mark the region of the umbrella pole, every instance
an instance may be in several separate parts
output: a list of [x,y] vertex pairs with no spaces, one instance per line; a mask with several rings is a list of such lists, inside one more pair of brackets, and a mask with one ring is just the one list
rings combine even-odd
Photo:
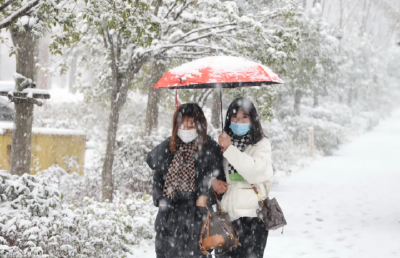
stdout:
[[223,87],[219,88],[220,94],[220,105],[221,121],[221,131],[222,129],[221,134],[224,130],[223,121],[223,117],[222,102],[222,88]]

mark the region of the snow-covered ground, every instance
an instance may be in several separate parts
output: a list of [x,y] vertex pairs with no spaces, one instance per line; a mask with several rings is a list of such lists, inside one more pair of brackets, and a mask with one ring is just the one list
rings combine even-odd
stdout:
[[273,232],[267,243],[266,257],[316,257],[320,258],[329,257],[351,258],[356,257],[364,258],[391,257],[400,257],[400,195],[398,190],[400,181],[400,110],[396,110],[390,118],[381,122],[374,130],[355,140],[351,143],[343,146],[331,156],[316,160],[312,165],[288,178],[273,188],[271,195],[277,197],[286,212],[288,224],[283,235],[278,232]]
[[[268,258],[292,258],[297,257],[320,258],[375,258],[400,257],[400,195],[398,190],[400,182],[400,110],[396,110],[391,117],[383,121],[372,131],[348,144],[343,146],[331,156],[317,159],[308,167],[294,173],[289,177],[280,180],[273,188],[270,195],[277,198],[284,210],[288,223],[282,235],[280,230],[270,233],[265,254]],[[150,242],[142,244],[133,257],[138,258],[155,258],[154,247]]]

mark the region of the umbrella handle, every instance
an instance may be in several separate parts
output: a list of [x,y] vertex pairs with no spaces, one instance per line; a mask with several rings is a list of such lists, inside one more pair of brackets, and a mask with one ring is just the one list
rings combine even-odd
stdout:
[[223,121],[223,116],[222,111],[223,113],[222,106],[222,88],[218,89],[220,90],[220,105],[221,121],[221,131],[222,129],[221,134],[224,130]]
[[[222,87],[218,90],[220,90],[220,106],[221,122],[221,132],[222,134],[224,130],[223,121],[223,116],[222,111],[223,113],[222,106]],[[222,145],[220,151],[223,152],[223,148]]]
[[176,88],[175,97],[175,106],[177,110],[179,107],[178,96],[178,92]]

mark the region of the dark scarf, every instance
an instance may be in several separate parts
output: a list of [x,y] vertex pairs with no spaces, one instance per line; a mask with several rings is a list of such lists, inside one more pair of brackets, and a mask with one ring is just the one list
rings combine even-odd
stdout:
[[195,157],[197,149],[196,141],[186,144],[179,140],[178,143],[177,150],[174,154],[174,156],[167,173],[165,185],[164,184],[163,196],[169,198],[167,199],[175,200],[178,192],[194,192],[195,188]]
[[[251,135],[249,131],[246,135],[242,136],[238,136],[232,133],[230,134],[231,138],[231,141],[232,145],[239,149],[242,153],[246,147],[251,143]],[[228,163],[228,167],[229,177],[231,181],[245,182],[244,181],[244,179],[236,170],[230,163]]]

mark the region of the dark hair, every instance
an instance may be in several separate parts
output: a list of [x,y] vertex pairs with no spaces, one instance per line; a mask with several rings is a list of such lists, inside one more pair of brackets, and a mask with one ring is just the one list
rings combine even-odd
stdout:
[[198,134],[197,141],[198,150],[200,151],[206,146],[207,140],[207,121],[201,108],[198,104],[194,103],[187,103],[179,106],[179,107],[175,112],[173,117],[173,121],[172,134],[169,145],[169,148],[172,153],[174,153],[177,147],[178,138],[177,134],[180,124],[184,117],[188,117],[193,118]]
[[227,112],[226,117],[224,131],[229,134],[233,134],[232,130],[229,128],[231,123],[231,117],[235,115],[239,109],[242,109],[244,113],[250,117],[250,122],[251,122],[250,126],[251,144],[255,144],[261,140],[265,137],[260,121],[257,111],[254,105],[249,99],[245,98],[236,98],[230,105]]

